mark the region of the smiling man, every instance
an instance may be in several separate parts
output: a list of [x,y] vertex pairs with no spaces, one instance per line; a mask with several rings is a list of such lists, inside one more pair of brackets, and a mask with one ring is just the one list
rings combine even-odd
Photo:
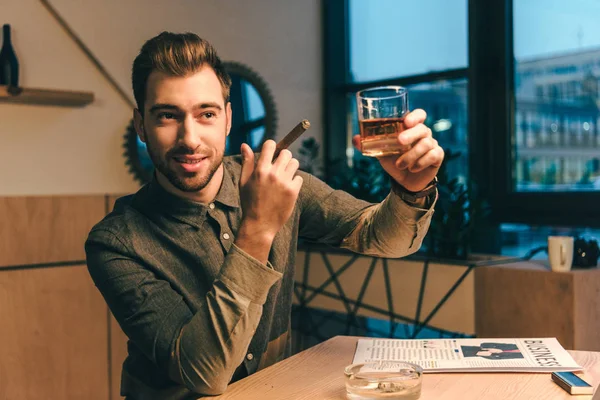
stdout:
[[[225,139],[231,129],[231,106],[229,102],[225,103],[228,78],[223,75],[223,88],[216,73],[209,65],[203,65],[191,76],[172,75],[162,71],[154,71],[148,77],[145,104],[149,105],[147,110],[142,111],[148,116],[145,124],[141,109],[134,112],[135,125],[142,141],[146,143],[151,160],[158,171],[157,178],[159,183],[168,190],[193,200],[204,202],[214,199],[223,177],[222,163],[225,145]],[[216,179],[211,179],[217,174]]]
[[230,382],[245,377],[290,355],[290,323],[296,250],[299,237],[366,254],[398,258],[418,250],[429,225],[437,193],[432,182],[443,159],[443,152],[423,122],[426,114],[420,109],[405,117],[406,129],[397,139],[413,148],[402,156],[379,160],[392,179],[393,190],[381,204],[370,204],[333,189],[315,177],[298,170],[298,162],[287,149],[274,159],[275,143],[268,139],[257,157],[246,143],[240,148],[241,156],[224,157],[225,143],[231,127],[232,109],[228,100],[231,81],[211,44],[195,35],[164,32],[145,43],[133,64],[132,83],[138,108],[134,110],[135,128],[141,140],[145,142],[156,171],[154,179],[134,194],[117,200],[114,210],[92,229],[86,243],[88,270],[128,339],[128,355],[123,365],[121,393],[129,399],[181,399],[222,393]]

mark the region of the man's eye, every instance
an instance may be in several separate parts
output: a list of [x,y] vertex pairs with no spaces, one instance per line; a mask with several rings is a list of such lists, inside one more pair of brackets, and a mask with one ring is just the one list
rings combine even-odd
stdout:
[[174,119],[176,118],[175,114],[167,112],[163,112],[158,115],[158,118],[162,120],[165,119]]
[[203,118],[210,119],[215,117],[215,113],[211,112],[207,112],[202,115]]

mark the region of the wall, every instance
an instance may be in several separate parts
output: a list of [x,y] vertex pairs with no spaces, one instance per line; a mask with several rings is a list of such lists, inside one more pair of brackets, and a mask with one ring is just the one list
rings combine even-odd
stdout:
[[[131,117],[131,110],[60,26],[39,0],[0,0],[2,23],[10,23],[13,28],[13,43],[21,65],[21,82],[23,86],[93,91],[97,97],[94,103],[82,109],[1,104],[0,109],[0,195],[89,194],[124,193],[134,191],[138,186],[128,173],[122,154],[123,135]],[[210,40],[217,48],[224,60],[243,62],[258,72],[268,83],[276,101],[279,118],[277,137],[281,137],[303,118],[309,119],[313,126],[306,136],[316,136],[321,143],[322,114],[321,89],[322,60],[321,53],[321,9],[319,0],[299,1],[258,0],[148,1],[144,0],[85,2],[70,0],[49,0],[53,6],[123,88],[130,94],[130,70],[132,61],[144,41],[163,30],[192,31]]]
[[0,302],[0,399],[109,399],[111,388],[115,394],[118,381],[111,372],[121,368],[111,368],[109,353],[111,346],[108,308],[89,276],[84,260],[83,244],[91,227],[106,214],[108,200],[104,195],[89,196],[45,196],[0,198]]
[[[306,297],[311,299],[307,306],[327,310],[333,310],[343,314],[347,313],[347,304],[342,300],[323,293],[316,294],[313,288],[318,288],[326,282],[330,282],[323,291],[338,296],[342,293],[350,302],[352,310],[356,306],[354,302],[359,298],[361,304],[384,310],[390,310],[399,315],[412,319],[417,315],[419,292],[423,275],[424,261],[392,259],[387,260],[390,281],[391,309],[388,300],[382,259],[378,260],[370,278],[368,272],[373,258],[365,256],[359,257],[337,277],[340,288],[331,280],[331,274],[321,254],[317,251],[310,251],[309,268],[305,270],[307,251],[299,251],[296,263],[296,282],[304,282],[312,288],[306,291]],[[475,291],[473,273],[469,273],[429,322],[428,326],[448,331],[471,335],[475,333]],[[426,285],[424,289],[419,321],[423,322],[467,269],[465,265],[451,265],[431,262],[428,269]],[[338,254],[334,251],[326,254],[327,259],[333,271],[338,271],[352,259],[351,254]],[[388,320],[388,316],[377,313],[360,306],[356,315]],[[294,298],[295,304],[300,303],[298,295],[303,293],[301,285]],[[361,299],[361,288],[368,277],[367,285]]]

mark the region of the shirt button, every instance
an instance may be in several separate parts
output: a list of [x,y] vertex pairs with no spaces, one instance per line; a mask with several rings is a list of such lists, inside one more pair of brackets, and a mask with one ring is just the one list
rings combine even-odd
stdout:
[[252,361],[254,357],[252,353],[248,353],[246,357],[248,361]]
[[230,237],[231,236],[227,233],[224,233],[223,236],[224,239],[228,240]]
[[215,204],[214,203],[210,203],[209,206],[210,209],[214,209],[215,208]]

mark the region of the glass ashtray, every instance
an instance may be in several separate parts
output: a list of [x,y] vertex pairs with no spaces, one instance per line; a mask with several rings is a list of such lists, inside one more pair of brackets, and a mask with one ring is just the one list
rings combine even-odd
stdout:
[[373,362],[354,364],[347,366],[344,371],[346,377],[345,381],[346,385],[347,399],[354,400],[364,400],[393,399],[412,400],[419,399],[421,391],[423,369],[419,366],[408,362],[396,361],[373,361]]

